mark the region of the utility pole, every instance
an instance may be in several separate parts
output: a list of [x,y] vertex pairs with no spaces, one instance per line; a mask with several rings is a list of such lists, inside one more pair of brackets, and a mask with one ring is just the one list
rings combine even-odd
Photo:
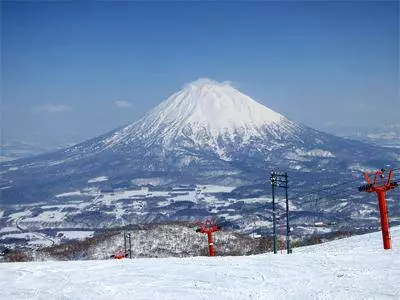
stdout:
[[124,254],[126,257],[127,249],[127,235],[125,231],[124,232],[123,234],[124,238]]
[[288,177],[287,173],[281,173],[273,171],[271,172],[270,181],[272,188],[272,199],[273,221],[273,231],[274,241],[273,245],[275,255],[277,252],[276,242],[277,240],[276,233],[275,200],[275,187],[285,188],[286,211],[286,240],[287,254],[291,253],[290,244],[290,233],[289,216],[289,212],[288,189]]
[[359,187],[359,191],[367,192],[370,193],[374,192],[377,194],[379,206],[381,226],[383,245],[385,250],[391,249],[391,245],[389,227],[389,222],[387,210],[386,197],[386,191],[396,188],[398,185],[396,181],[392,181],[392,170],[390,170],[386,181],[385,178],[385,171],[386,170],[382,169],[373,173],[374,177],[374,181],[371,181],[368,172],[364,173],[365,180],[368,183]]
[[131,242],[131,233],[128,234],[129,242],[129,258],[132,258],[132,250],[131,247],[132,249],[131,245],[132,247]]
[[288,191],[288,176],[286,172],[285,173],[285,190],[286,208],[286,232],[287,230],[286,234],[287,254],[289,254],[291,253],[290,244],[290,235],[289,216],[289,210]]
[[276,228],[276,224],[275,205],[275,193],[276,177],[275,172],[272,172],[270,177],[272,189],[272,202],[273,220],[273,248],[274,254],[277,254],[277,243]]
[[[129,256],[129,258],[132,258],[131,241],[131,233],[128,233],[124,232],[124,253],[125,257]],[[129,244],[129,249],[127,249],[127,245]]]

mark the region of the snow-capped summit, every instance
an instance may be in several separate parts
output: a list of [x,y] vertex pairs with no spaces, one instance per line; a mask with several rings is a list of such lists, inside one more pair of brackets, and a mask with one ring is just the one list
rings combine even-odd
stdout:
[[219,132],[225,129],[248,127],[260,127],[264,125],[276,122],[280,122],[284,117],[250,98],[236,89],[226,82],[221,83],[207,79],[200,79],[189,84],[182,90],[174,94],[152,111],[148,116],[157,118],[164,117],[162,121],[173,119],[180,119],[184,123],[196,124],[208,127],[213,132]]
[[220,137],[231,139],[238,135],[245,141],[252,137],[260,137],[264,135],[266,127],[273,125],[285,124],[284,132],[295,125],[280,114],[259,103],[236,89],[228,82],[219,82],[203,78],[187,84],[180,90],[161,103],[136,122],[118,131],[105,141],[105,145],[112,145],[129,139],[133,136],[140,136],[145,139],[154,136],[162,137],[162,144],[168,145],[178,138],[184,136],[190,138],[197,144],[202,145],[204,140],[214,140]]

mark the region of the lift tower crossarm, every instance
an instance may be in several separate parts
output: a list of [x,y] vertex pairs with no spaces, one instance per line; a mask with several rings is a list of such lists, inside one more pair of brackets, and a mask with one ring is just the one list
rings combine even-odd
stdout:
[[386,197],[386,192],[397,187],[397,182],[392,181],[393,173],[390,169],[386,181],[385,178],[385,170],[381,169],[373,173],[375,179],[372,181],[368,173],[364,173],[365,180],[368,183],[359,187],[359,191],[371,193],[373,192],[377,193],[379,206],[381,226],[382,234],[384,249],[391,249],[391,245],[389,227],[389,222],[387,210]]
[[196,232],[200,233],[207,234],[208,240],[209,252],[209,256],[215,256],[213,237],[213,235],[212,237],[213,232],[219,231],[221,228],[221,227],[217,225],[213,225],[210,220],[208,220],[204,223],[198,223],[199,227],[199,228],[196,229]]

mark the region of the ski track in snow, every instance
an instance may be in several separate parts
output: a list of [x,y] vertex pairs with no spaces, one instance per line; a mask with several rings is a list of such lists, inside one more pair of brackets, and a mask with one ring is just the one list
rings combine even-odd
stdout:
[[380,232],[335,241],[319,245],[300,248],[295,248],[292,255],[268,254],[243,257],[205,257],[90,261],[10,263],[1,264],[0,279],[1,299],[182,299],[400,299],[400,227],[392,228],[392,239],[394,250],[383,251]]

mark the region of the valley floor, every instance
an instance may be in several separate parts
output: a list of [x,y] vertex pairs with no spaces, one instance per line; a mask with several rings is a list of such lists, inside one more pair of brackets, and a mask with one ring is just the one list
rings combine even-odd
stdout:
[[0,299],[172,299],[400,299],[400,227],[394,227],[392,231],[393,250],[383,251],[380,232],[333,241],[325,244],[294,249],[292,255],[271,254],[242,257],[207,257],[89,261],[6,263],[0,265]]

